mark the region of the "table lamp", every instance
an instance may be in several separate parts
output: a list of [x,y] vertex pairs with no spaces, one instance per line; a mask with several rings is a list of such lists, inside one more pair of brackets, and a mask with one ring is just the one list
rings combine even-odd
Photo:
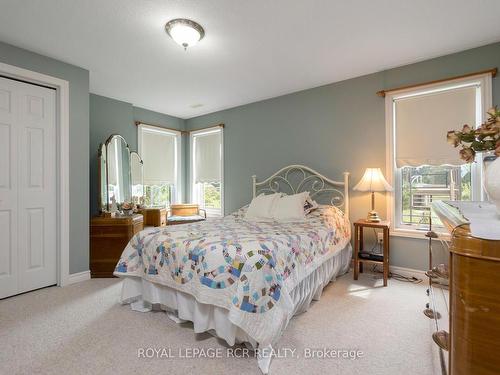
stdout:
[[367,221],[372,222],[380,222],[381,220],[378,214],[375,210],[375,197],[374,192],[383,191],[391,191],[393,190],[391,186],[385,179],[382,173],[380,168],[367,168],[363,176],[356,186],[352,189],[355,191],[371,192],[371,210],[368,215]]

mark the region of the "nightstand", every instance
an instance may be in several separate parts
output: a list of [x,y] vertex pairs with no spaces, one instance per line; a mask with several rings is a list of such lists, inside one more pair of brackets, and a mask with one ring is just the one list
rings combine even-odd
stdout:
[[[386,221],[376,222],[371,222],[361,219],[354,223],[354,280],[358,279],[359,272],[363,272],[363,263],[380,264],[383,266],[383,276],[384,286],[387,286],[387,281],[389,274],[389,234],[390,222]],[[360,254],[363,250],[363,229],[366,228],[383,229],[383,257],[375,256],[360,257]]]
[[144,226],[162,227],[167,225],[167,208],[155,208],[151,207],[149,208],[144,208],[139,211],[144,217]]

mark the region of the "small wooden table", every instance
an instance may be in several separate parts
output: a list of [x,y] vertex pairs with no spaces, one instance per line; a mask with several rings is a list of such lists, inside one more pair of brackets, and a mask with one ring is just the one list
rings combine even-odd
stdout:
[[[359,272],[363,272],[363,263],[382,264],[383,266],[383,276],[384,286],[387,286],[387,280],[389,276],[389,234],[390,222],[386,221],[376,222],[369,222],[364,219],[360,219],[354,223],[354,265],[354,280],[358,279]],[[359,254],[363,249],[363,230],[366,226],[368,228],[383,229],[383,260],[368,259],[360,258]]]
[[144,217],[144,226],[148,226],[159,227],[167,225],[167,208],[151,207],[148,208],[143,208],[139,211]]

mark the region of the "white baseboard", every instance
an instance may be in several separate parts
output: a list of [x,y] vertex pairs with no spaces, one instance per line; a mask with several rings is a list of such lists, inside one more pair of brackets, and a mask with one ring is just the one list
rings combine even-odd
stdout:
[[66,285],[70,285],[76,283],[88,280],[90,279],[90,272],[89,270],[87,271],[80,272],[78,273],[70,274],[67,281]]
[[425,271],[408,268],[401,267],[395,266],[390,266],[389,268],[391,272],[407,277],[415,277],[419,279],[426,280],[427,276],[425,275]]

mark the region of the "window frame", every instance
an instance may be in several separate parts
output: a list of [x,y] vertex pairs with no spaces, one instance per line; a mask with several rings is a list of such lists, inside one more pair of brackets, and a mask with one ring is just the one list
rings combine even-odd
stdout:
[[[139,123],[137,127],[138,153],[142,159],[142,151],[143,131],[154,132],[175,137],[174,145],[175,149],[174,154],[175,152],[175,183],[173,184],[175,187],[174,192],[171,196],[171,201],[168,205],[183,201],[183,192],[182,169],[182,132],[177,130],[169,129],[142,123]],[[143,180],[143,190],[145,195],[144,183]]]
[[[191,200],[196,203],[200,204],[200,208],[204,209],[209,217],[223,217],[225,212],[224,209],[224,130],[222,126],[216,126],[214,127],[206,128],[190,132],[190,141],[189,143],[190,153],[189,157],[190,161],[190,188]],[[197,185],[194,181],[195,177],[195,159],[194,154],[195,150],[194,143],[195,137],[209,134],[219,132],[221,133],[221,177],[220,184],[221,206],[220,210],[211,208],[207,209],[201,206],[200,202],[197,202]]]
[[[415,238],[425,238],[426,231],[415,229],[411,229],[411,225],[399,226],[401,209],[401,168],[397,168],[395,161],[395,101],[400,98],[423,95],[429,92],[443,91],[456,88],[475,85],[479,86],[480,95],[476,100],[480,100],[480,113],[477,114],[476,125],[477,126],[486,119],[486,111],[492,107],[492,79],[491,74],[481,74],[471,77],[461,78],[409,88],[394,91],[386,93],[385,102],[386,140],[386,177],[388,181],[394,188],[392,192],[388,192],[386,197],[387,215],[391,223],[390,231],[390,235],[397,236]],[[471,176],[472,200],[484,200],[485,196],[482,186],[482,162],[480,162],[481,153],[476,156],[476,163],[473,163],[471,169]],[[449,234],[442,227],[438,227],[435,231],[444,238],[449,237]],[[447,136],[443,133],[443,137]]]

